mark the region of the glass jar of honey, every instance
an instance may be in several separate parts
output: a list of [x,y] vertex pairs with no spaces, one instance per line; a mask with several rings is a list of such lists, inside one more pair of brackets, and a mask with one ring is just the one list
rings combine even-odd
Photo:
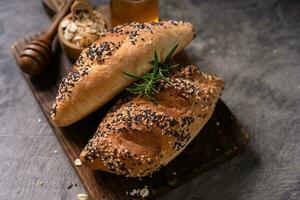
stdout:
[[114,26],[125,23],[134,21],[139,22],[149,22],[158,21],[159,17],[159,0],[110,0],[110,6],[111,20],[112,26]]

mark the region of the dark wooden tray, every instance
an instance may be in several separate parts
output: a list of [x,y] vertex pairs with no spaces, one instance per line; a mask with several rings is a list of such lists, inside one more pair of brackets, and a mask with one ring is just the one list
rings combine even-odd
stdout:
[[[109,104],[82,120],[68,127],[62,128],[57,127],[50,119],[50,109],[56,95],[59,83],[62,77],[69,71],[72,64],[61,51],[61,50],[56,42],[53,58],[49,68],[44,73],[37,77],[30,77],[23,73],[24,77],[41,107],[62,146],[91,198],[95,200],[106,199],[132,199],[133,197],[125,193],[147,186],[150,192],[148,198],[152,199],[165,193],[170,192],[175,188],[196,177],[201,173],[225,161],[241,152],[245,147],[248,141],[248,136],[246,131],[234,116],[222,100],[218,101],[214,114],[199,134],[178,157],[158,172],[154,173],[152,177],[148,177],[140,179],[118,176],[100,171],[93,171],[83,166],[77,167],[72,163],[79,155],[82,149],[94,133],[101,119],[110,106]],[[179,63],[183,65],[191,64],[185,52],[181,52],[173,58]],[[19,45],[17,41],[14,46]]]

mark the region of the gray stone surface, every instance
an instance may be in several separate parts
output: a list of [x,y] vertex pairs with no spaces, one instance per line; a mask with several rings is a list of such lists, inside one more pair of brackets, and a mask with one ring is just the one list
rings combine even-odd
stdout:
[[[161,14],[163,18],[182,19],[192,21],[198,28],[200,36],[187,48],[193,62],[199,65],[203,71],[219,74],[226,82],[223,98],[235,114],[250,131],[250,145],[245,153],[214,169],[195,178],[186,184],[161,198],[166,199],[232,200],[236,199],[251,200],[293,200],[300,199],[300,66],[300,2],[296,0],[244,0],[189,0],[185,1],[161,0]],[[53,199],[76,199],[76,194],[85,191],[52,132],[10,54],[10,44],[18,38],[47,26],[49,20],[39,0],[0,0],[0,164],[0,199],[28,200]],[[72,182],[77,183],[77,187],[67,188]],[[93,1],[96,5],[108,1]],[[59,154],[53,154],[56,149]]]

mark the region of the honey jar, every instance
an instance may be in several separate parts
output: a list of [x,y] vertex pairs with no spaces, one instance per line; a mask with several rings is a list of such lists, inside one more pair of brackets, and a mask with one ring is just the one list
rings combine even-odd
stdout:
[[134,21],[137,22],[149,22],[158,21],[159,19],[159,0],[111,0],[110,2],[110,6],[111,20],[112,26],[114,26],[125,23]]

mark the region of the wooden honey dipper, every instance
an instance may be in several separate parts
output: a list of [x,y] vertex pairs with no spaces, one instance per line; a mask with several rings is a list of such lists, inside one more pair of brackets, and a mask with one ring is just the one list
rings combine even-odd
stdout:
[[46,67],[49,64],[52,52],[52,47],[51,49],[53,39],[57,32],[58,27],[60,22],[63,18],[69,11],[74,1],[75,0],[68,0],[62,7],[58,12],[55,17],[51,24],[45,32],[39,37],[35,40],[32,41],[24,47],[23,51],[20,54],[20,58],[18,59],[18,63],[23,71],[28,74],[31,75],[36,75],[42,72]]

